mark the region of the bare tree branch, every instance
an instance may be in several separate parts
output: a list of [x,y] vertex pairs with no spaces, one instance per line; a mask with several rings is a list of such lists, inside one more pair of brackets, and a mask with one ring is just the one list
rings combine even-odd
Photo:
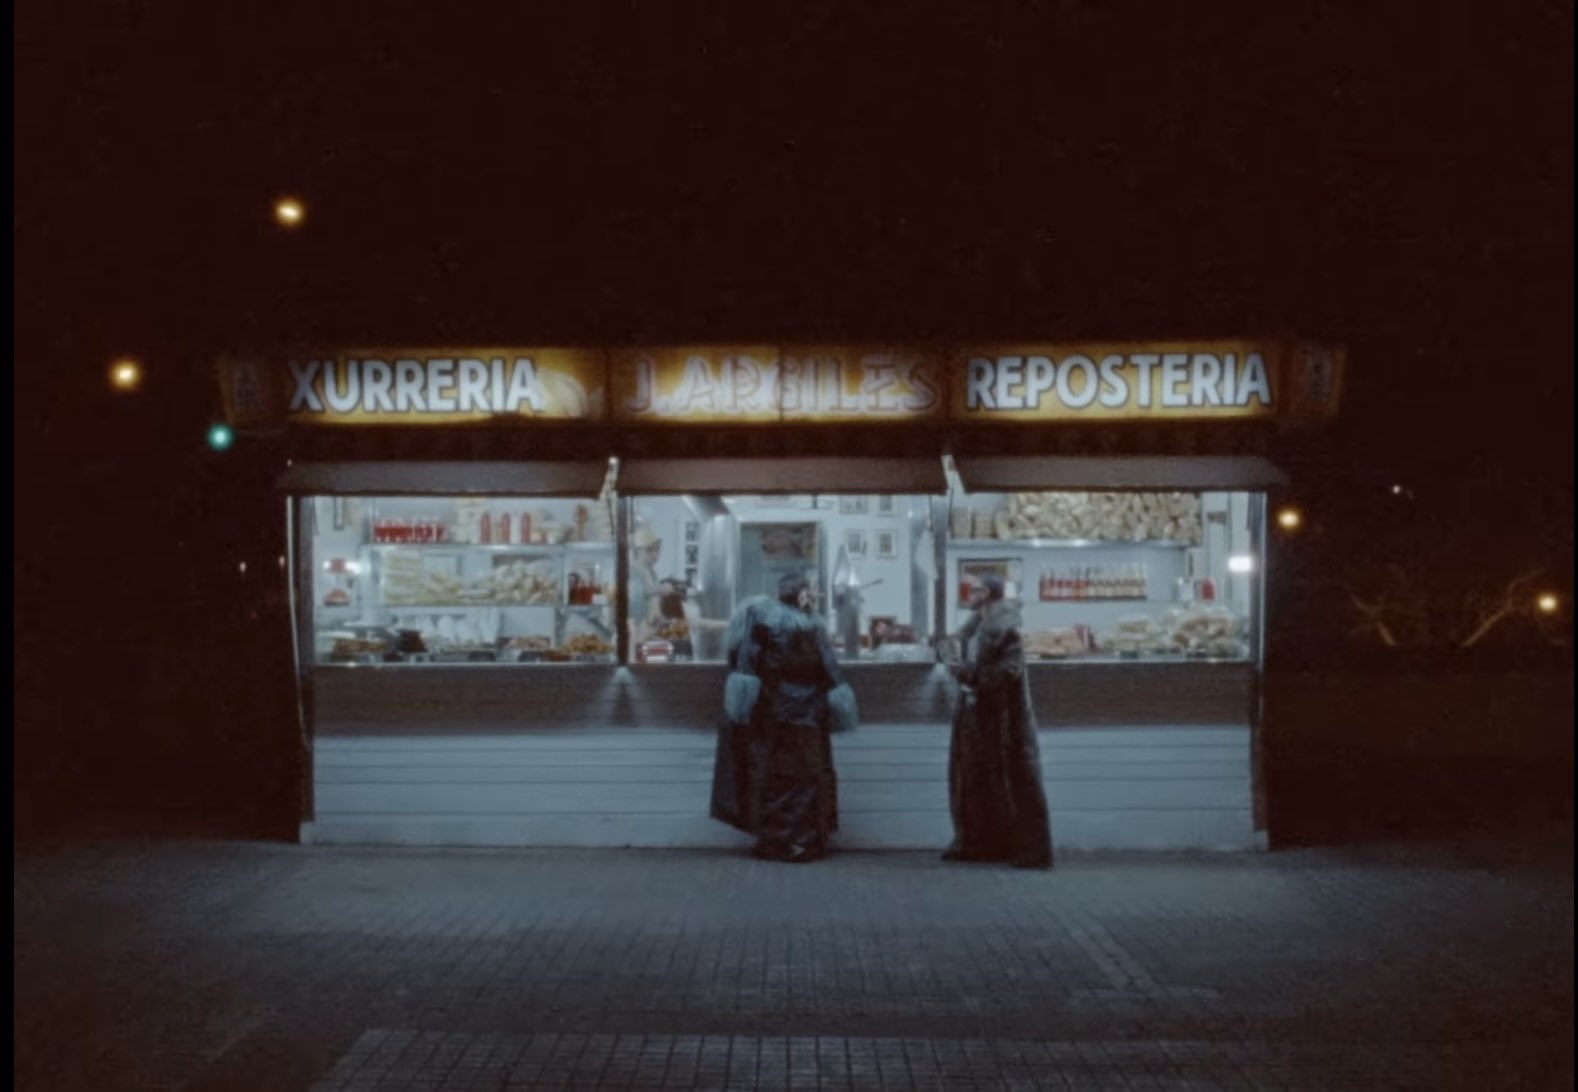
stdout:
[[1543,570],[1533,570],[1514,578],[1506,585],[1498,599],[1494,609],[1482,616],[1476,628],[1460,643],[1459,648],[1469,648],[1476,644],[1487,635],[1504,619],[1526,608],[1521,601],[1519,593],[1522,586],[1538,578]]
[[1350,594],[1350,600],[1353,604],[1368,621],[1368,625],[1373,626],[1383,643],[1389,647],[1396,647],[1398,641],[1383,617],[1384,604],[1368,604],[1355,595]]

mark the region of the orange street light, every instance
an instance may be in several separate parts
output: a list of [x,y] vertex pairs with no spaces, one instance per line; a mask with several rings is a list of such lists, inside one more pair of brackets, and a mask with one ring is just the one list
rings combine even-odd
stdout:
[[275,202],[274,209],[274,218],[280,226],[290,229],[298,227],[304,222],[306,211],[301,201],[292,197],[282,197]]
[[1281,509],[1277,514],[1276,519],[1279,526],[1282,530],[1290,532],[1296,531],[1302,526],[1303,516],[1299,509],[1289,506]]
[[1553,614],[1560,608],[1560,598],[1555,593],[1547,592],[1539,595],[1536,600],[1536,606],[1539,611],[1546,614]]
[[120,358],[113,362],[109,369],[109,381],[115,389],[125,392],[133,391],[140,386],[143,378],[143,369],[139,362],[130,358]]

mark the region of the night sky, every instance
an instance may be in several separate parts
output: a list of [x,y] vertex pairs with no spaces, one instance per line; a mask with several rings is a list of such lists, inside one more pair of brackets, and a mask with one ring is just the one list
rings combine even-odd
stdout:
[[[27,599],[66,557],[91,569],[91,543],[129,525],[148,544],[172,533],[217,557],[245,542],[272,551],[277,509],[228,502],[264,476],[242,450],[215,457],[202,444],[217,398],[207,361],[222,350],[283,343],[604,343],[627,339],[996,336],[1031,339],[1293,333],[1350,347],[1350,380],[1342,420],[1295,472],[1319,511],[1364,513],[1397,481],[1445,535],[1471,535],[1570,572],[1572,432],[1572,17],[1570,4],[1108,4],[482,5],[487,14],[457,15],[449,5],[34,3],[16,13],[15,260],[18,586]],[[133,399],[110,394],[103,369],[120,352],[145,360],[150,384]],[[311,221],[293,234],[272,225],[269,204],[282,192],[305,199]]]

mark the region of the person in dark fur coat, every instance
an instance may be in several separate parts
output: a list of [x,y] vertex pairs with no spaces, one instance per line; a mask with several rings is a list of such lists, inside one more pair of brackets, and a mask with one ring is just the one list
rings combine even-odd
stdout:
[[[756,855],[777,861],[810,862],[823,856],[837,827],[837,786],[829,734],[853,728],[856,717],[854,698],[836,661],[824,624],[810,608],[810,588],[805,576],[793,575],[781,580],[778,600],[749,600],[737,614],[738,652],[734,652],[725,695],[726,720],[745,736],[747,759],[734,778],[715,772],[713,814],[757,836]],[[729,761],[720,745],[719,764]]]
[[942,857],[947,861],[1008,861],[1021,868],[1051,868],[1053,858],[1048,809],[1042,778],[1035,719],[1029,698],[1018,606],[1006,598],[1004,582],[989,575],[975,588],[972,615],[958,634],[963,651],[963,662],[954,669],[960,683],[960,696],[952,727],[949,769],[949,798],[956,838]]
[[728,672],[723,713],[718,725],[710,809],[710,816],[750,835],[756,832],[751,772],[750,717],[760,691],[760,679],[738,672],[740,653],[762,610],[774,602],[769,596],[754,596],[743,601],[733,613],[727,627],[725,653]]

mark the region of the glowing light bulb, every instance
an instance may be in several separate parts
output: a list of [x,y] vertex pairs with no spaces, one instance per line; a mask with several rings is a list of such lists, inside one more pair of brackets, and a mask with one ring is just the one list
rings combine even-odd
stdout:
[[119,390],[129,392],[140,386],[143,378],[143,371],[139,362],[129,358],[122,358],[115,361],[110,367],[109,376],[112,386]]
[[297,199],[289,197],[282,197],[274,204],[274,214],[276,222],[285,228],[293,228],[301,225],[304,221],[306,213],[304,205]]

